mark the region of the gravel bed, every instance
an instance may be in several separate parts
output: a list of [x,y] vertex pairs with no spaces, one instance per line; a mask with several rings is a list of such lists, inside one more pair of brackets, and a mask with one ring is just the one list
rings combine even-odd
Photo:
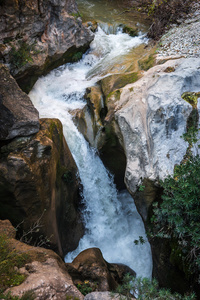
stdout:
[[161,38],[157,52],[157,57],[175,56],[175,57],[179,56],[188,57],[200,57],[200,4],[196,4],[193,12],[188,16],[186,20],[182,21],[180,20],[181,25],[175,25]]

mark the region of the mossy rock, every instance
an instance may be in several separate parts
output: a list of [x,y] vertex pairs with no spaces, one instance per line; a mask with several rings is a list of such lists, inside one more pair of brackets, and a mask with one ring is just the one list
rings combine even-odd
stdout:
[[154,55],[151,54],[147,57],[149,58],[145,58],[138,61],[139,68],[142,70],[146,71],[153,67],[155,64],[155,59]]
[[123,25],[123,31],[122,29],[123,33],[126,33],[132,37],[134,37],[138,35],[138,31],[137,28],[135,28],[125,25]]
[[6,235],[2,234],[0,236],[0,290],[4,290],[8,288],[9,287],[19,285],[24,281],[26,277],[25,275],[18,272],[18,268],[23,267],[30,259],[29,255],[26,253],[19,253],[16,249],[12,249],[12,248],[9,242],[9,238]]
[[114,91],[119,89],[127,85],[128,84],[133,83],[139,79],[139,75],[138,72],[132,72],[130,73],[120,74],[116,74],[108,76],[100,81],[102,90],[104,94],[106,97],[111,93]]

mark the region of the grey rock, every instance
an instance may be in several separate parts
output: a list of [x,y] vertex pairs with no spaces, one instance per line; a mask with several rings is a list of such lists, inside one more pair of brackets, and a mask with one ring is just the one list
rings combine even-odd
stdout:
[[[196,92],[200,91],[200,59],[189,58],[170,61],[162,65],[158,65],[151,69],[138,81],[123,88],[122,91],[115,116],[123,136],[124,147],[127,159],[127,163],[125,177],[125,181],[129,191],[134,194],[138,186],[144,178],[154,181],[162,179],[173,172],[175,165],[181,162],[186,152],[188,145],[181,137],[186,131],[187,120],[192,110],[192,106],[180,97],[185,91]],[[168,67],[172,67],[172,72],[168,72]]]
[[[113,300],[111,299],[125,300],[128,298],[126,297],[115,293],[107,292],[91,292],[93,293],[87,294],[84,298],[84,300]],[[134,298],[133,298],[131,299],[136,299]]]
[[13,77],[10,74],[8,70],[4,65],[0,65],[0,140],[6,140],[11,139],[18,136],[27,136],[35,133],[39,131],[39,114],[37,110],[33,105],[29,97],[25,93],[21,91]]

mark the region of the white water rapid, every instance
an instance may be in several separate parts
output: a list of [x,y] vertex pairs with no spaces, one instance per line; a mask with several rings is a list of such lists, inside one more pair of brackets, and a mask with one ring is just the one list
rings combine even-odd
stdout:
[[94,247],[100,248],[105,259],[111,263],[123,263],[135,270],[138,276],[151,277],[152,267],[151,250],[148,242],[142,245],[135,245],[134,240],[142,236],[146,239],[144,225],[135,207],[133,200],[127,191],[119,193],[113,183],[113,180],[99,158],[94,149],[90,148],[84,138],[79,132],[73,122],[69,110],[83,107],[85,103],[83,96],[86,88],[95,84],[97,80],[106,74],[106,70],[118,59],[134,47],[144,42],[143,36],[132,38],[126,34],[120,33],[107,35],[99,28],[90,50],[79,63],[67,64],[53,71],[48,75],[39,79],[32,90],[29,95],[32,101],[42,117],[59,118],[62,123],[66,140],[78,167],[80,176],[83,186],[83,200],[85,204],[84,217],[86,232],[75,251],[66,255],[66,261],[70,262],[81,251],[87,248]]

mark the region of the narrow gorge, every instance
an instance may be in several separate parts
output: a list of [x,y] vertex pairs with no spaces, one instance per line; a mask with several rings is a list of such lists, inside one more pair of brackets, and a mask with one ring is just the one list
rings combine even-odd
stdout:
[[[122,284],[125,274],[129,273],[135,277],[156,278],[160,287],[170,288],[173,292],[186,293],[194,290],[198,295],[198,285],[190,273],[180,261],[180,250],[175,241],[162,238],[149,237],[154,202],[161,203],[162,189],[160,181],[173,174],[175,167],[187,159],[188,152],[198,156],[199,133],[195,133],[195,147],[183,136],[194,126],[198,132],[200,81],[200,60],[197,52],[171,54],[165,53],[167,36],[163,36],[159,45],[147,37],[150,22],[148,16],[126,6],[121,1],[93,0],[33,1],[16,1],[0,2],[1,28],[0,33],[0,203],[1,235],[8,240],[14,251],[31,254],[26,264],[16,269],[26,279],[18,284],[6,285],[7,275],[3,274],[0,291],[9,292],[20,297],[30,290],[34,292],[34,299],[112,299],[112,295],[107,292]],[[183,28],[200,22],[199,9],[195,9],[190,19],[182,20]],[[88,295],[82,290],[85,285],[89,288]],[[12,225],[16,228],[17,240]],[[24,241],[31,246],[23,246]]]

